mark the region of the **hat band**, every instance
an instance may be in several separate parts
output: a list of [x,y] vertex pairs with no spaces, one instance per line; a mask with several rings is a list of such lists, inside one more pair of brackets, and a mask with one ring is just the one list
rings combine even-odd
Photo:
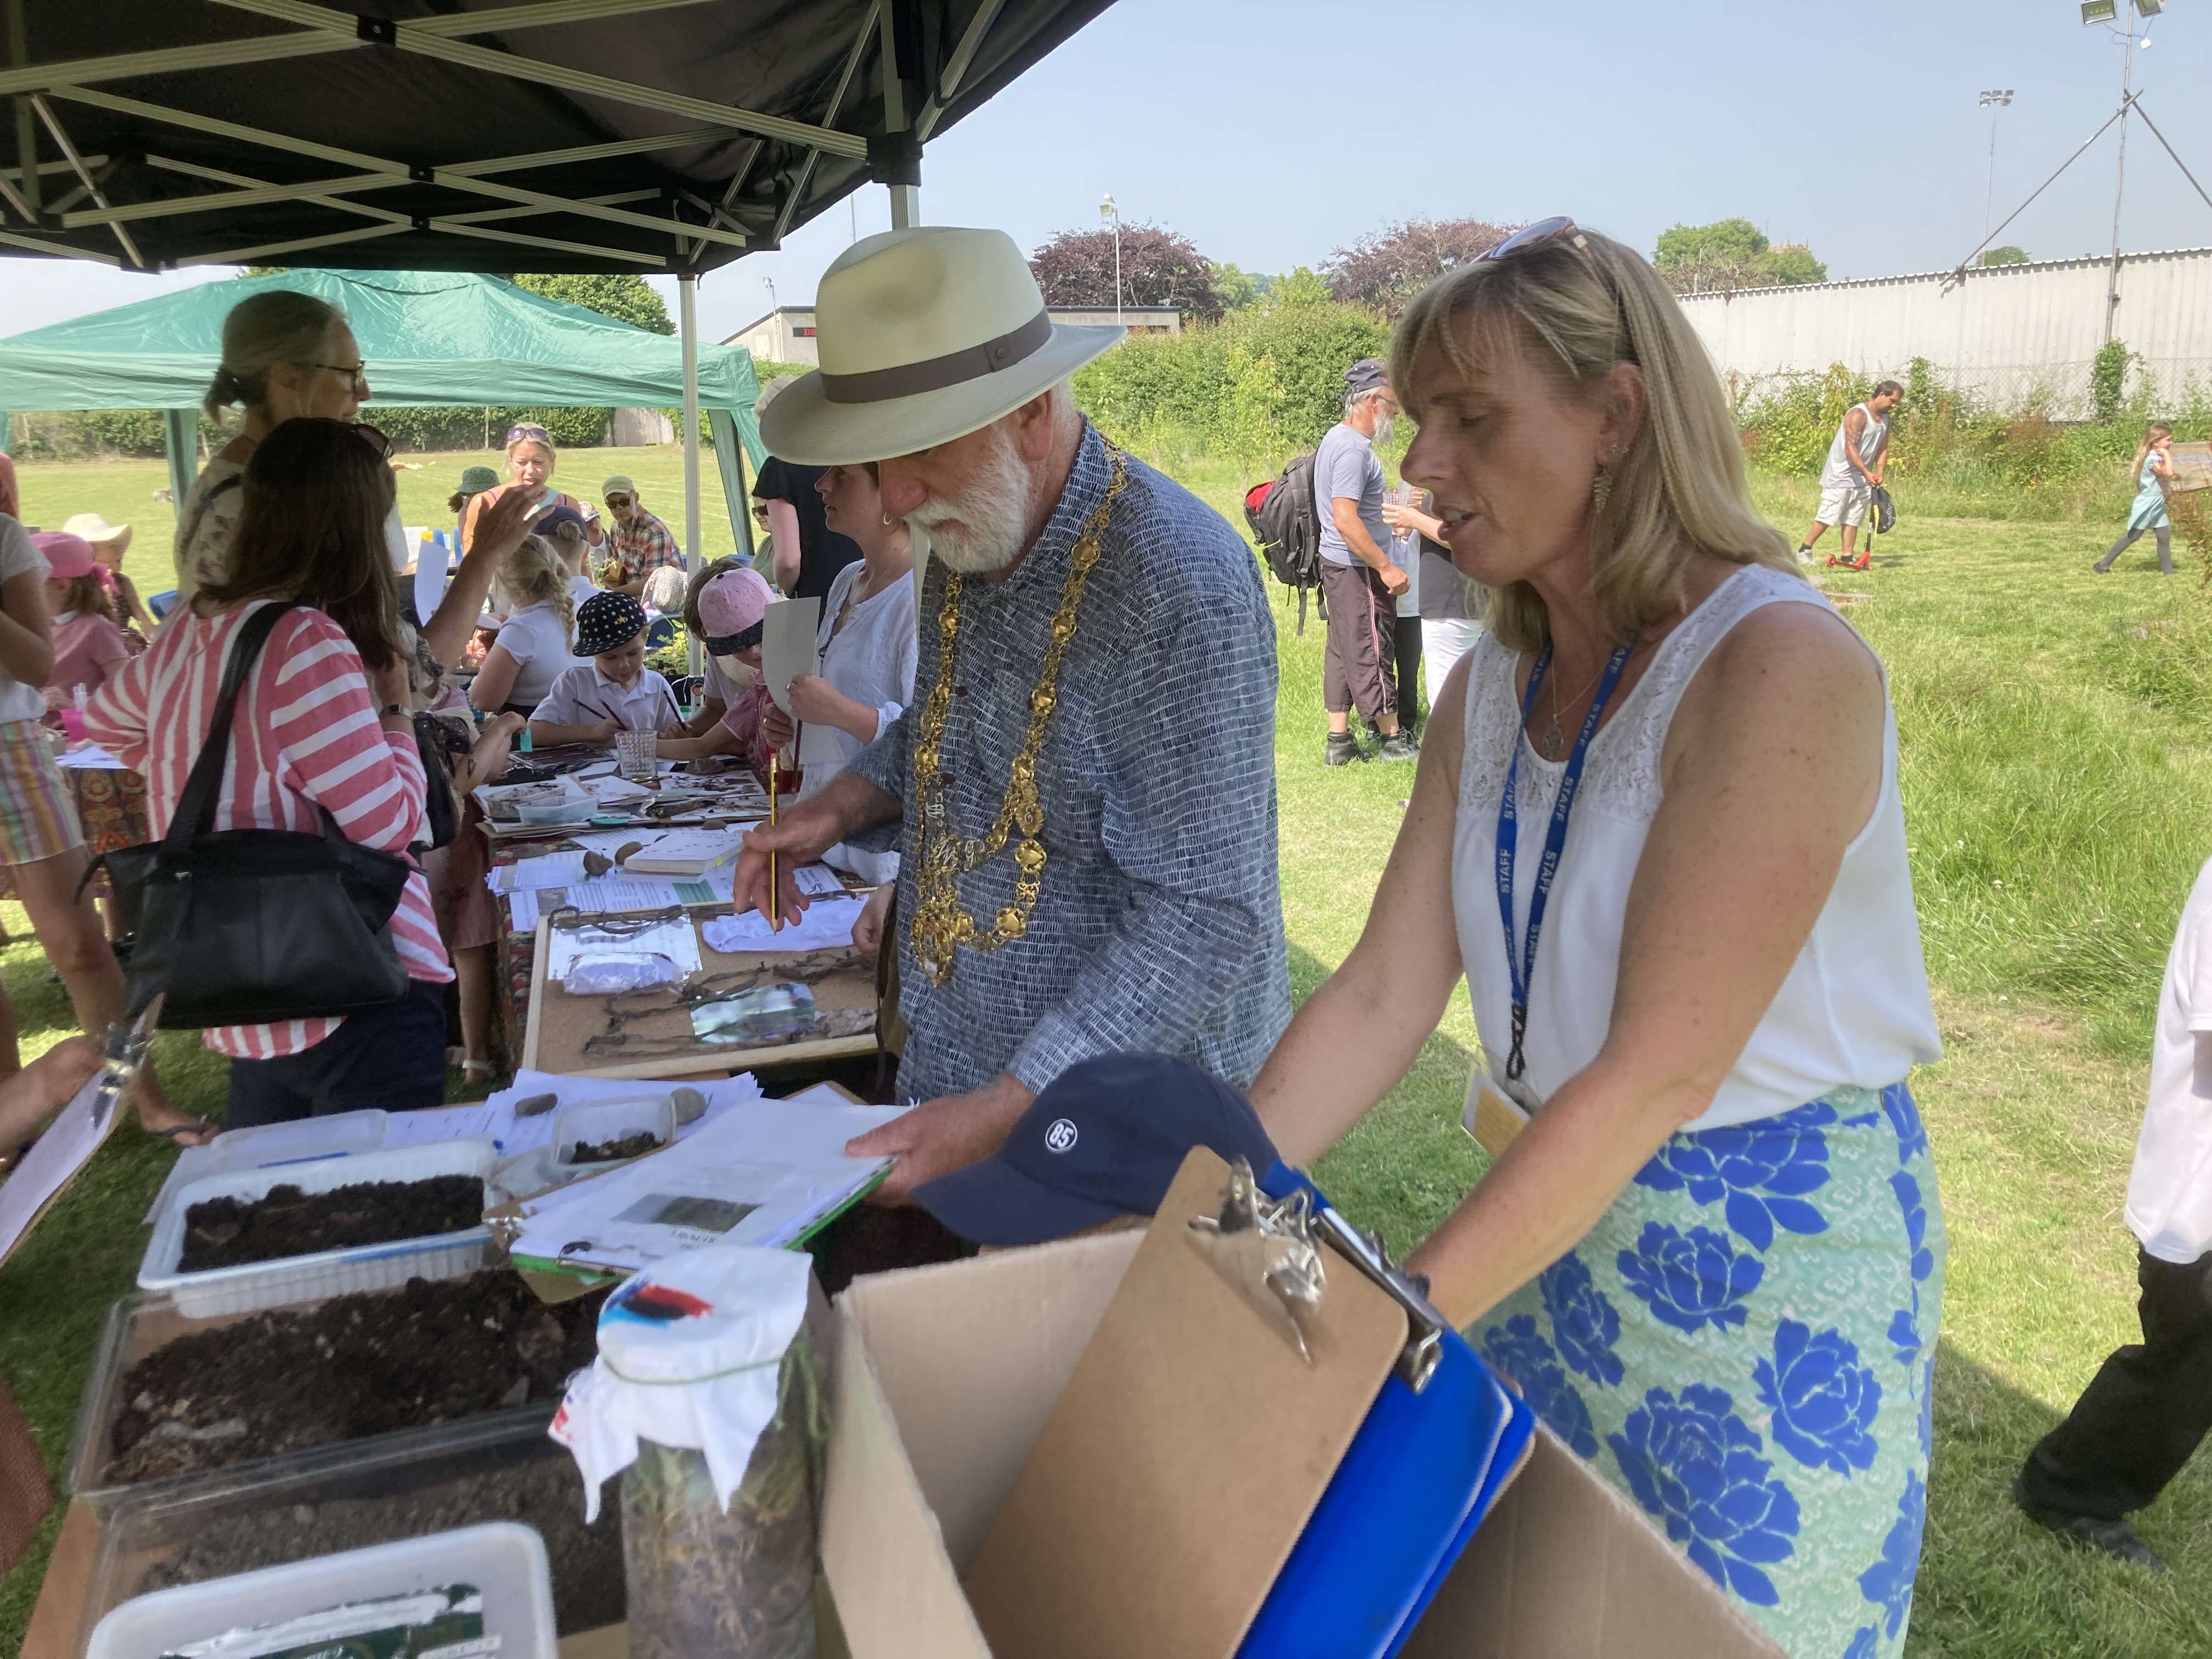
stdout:
[[1002,370],[1035,353],[1050,339],[1053,326],[1048,312],[1042,310],[1020,327],[982,343],[921,362],[851,374],[820,374],[824,397],[830,403],[851,404],[882,402],[938,390],[975,380]]

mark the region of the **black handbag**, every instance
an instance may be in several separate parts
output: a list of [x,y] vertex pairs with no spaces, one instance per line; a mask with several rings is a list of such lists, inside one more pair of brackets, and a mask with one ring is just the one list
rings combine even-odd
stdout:
[[107,853],[94,867],[106,866],[135,943],[126,969],[126,1017],[135,1017],[158,994],[167,994],[157,1024],[164,1029],[191,1029],[348,1015],[392,1006],[404,998],[410,987],[388,927],[414,866],[404,857],[350,842],[325,808],[320,834],[254,829],[215,831],[216,801],[228,759],[236,696],[279,617],[295,606],[278,602],[257,611],[237,633],[208,735],[163,841]]

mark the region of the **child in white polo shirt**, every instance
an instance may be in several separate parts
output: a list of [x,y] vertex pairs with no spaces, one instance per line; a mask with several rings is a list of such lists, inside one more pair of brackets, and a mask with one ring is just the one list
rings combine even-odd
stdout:
[[679,714],[672,688],[661,674],[644,667],[647,621],[641,602],[631,595],[602,591],[577,609],[574,655],[592,659],[560,673],[529,723],[533,745],[609,743],[617,731],[660,732],[678,723]]
[[2127,1197],[2126,1220],[2139,1241],[2141,1345],[2125,1345],[2111,1354],[2064,1420],[2035,1446],[2014,1485],[2014,1498],[2029,1517],[2067,1540],[2162,1572],[2165,1565],[2124,1516],[2150,1504],[2188,1462],[2212,1425],[2212,862],[2206,863],[2188,897],[2167,963],[2160,994],[2148,1105]]

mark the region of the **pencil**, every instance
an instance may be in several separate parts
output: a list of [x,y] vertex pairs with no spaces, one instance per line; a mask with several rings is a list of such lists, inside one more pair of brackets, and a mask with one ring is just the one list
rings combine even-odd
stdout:
[[[777,883],[777,866],[775,852],[771,848],[768,856],[768,882],[770,903],[769,917],[772,933],[780,931],[780,894]],[[772,753],[768,781],[769,823],[771,830],[776,826],[778,809],[777,775],[779,757]]]

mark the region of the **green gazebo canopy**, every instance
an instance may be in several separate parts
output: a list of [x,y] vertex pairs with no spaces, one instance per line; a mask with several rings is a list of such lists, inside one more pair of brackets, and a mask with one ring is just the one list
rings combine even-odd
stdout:
[[[217,364],[222,322],[230,308],[248,295],[273,289],[311,292],[344,310],[362,353],[375,405],[565,405],[674,407],[683,403],[682,342],[528,292],[500,277],[466,273],[296,270],[259,277],[216,281],[0,340],[0,448],[5,448],[6,411],[140,408],[166,410],[174,500],[181,504],[194,475],[196,412]],[[737,457],[740,441],[756,465],[765,457],[753,410],[759,387],[750,354],[742,346],[702,345],[698,349],[698,403],[708,416],[736,542],[750,545],[744,483]]]

